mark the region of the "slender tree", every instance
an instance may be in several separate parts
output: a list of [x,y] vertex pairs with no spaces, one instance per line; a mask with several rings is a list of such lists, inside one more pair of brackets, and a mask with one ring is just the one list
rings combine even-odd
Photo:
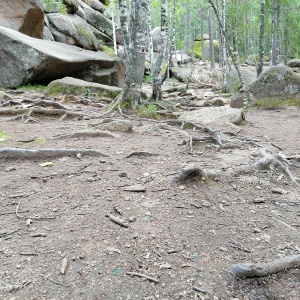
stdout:
[[264,55],[264,43],[265,25],[265,0],[260,0],[260,25],[259,44],[259,57],[257,67],[257,77],[261,74],[263,69]]
[[162,90],[161,92],[162,78],[161,71],[163,59],[165,57],[167,41],[167,15],[166,11],[167,5],[167,1],[165,0],[161,0],[161,50],[157,58],[154,63],[151,71],[152,75],[152,92],[151,99],[156,101],[162,99]]
[[211,65],[211,69],[215,69],[215,63],[214,46],[213,38],[212,21],[212,13],[210,9],[208,11],[208,23],[209,35],[210,53]]

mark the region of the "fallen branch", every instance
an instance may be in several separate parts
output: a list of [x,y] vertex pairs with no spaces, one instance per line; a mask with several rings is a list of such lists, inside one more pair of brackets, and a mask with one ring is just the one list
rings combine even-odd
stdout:
[[153,153],[146,151],[133,151],[129,153],[124,157],[128,158],[132,156],[158,156],[158,154]]
[[252,164],[247,164],[226,169],[204,169],[198,165],[188,165],[183,168],[178,174],[173,177],[172,182],[174,183],[178,183],[182,182],[186,180],[191,176],[197,176],[202,179],[209,178],[213,178],[223,176],[237,176],[241,174],[244,174],[258,170],[263,170],[268,168],[273,165],[279,168],[284,173],[285,173],[292,182],[299,186],[299,184],[296,179],[293,175],[288,167],[282,163],[271,154],[267,152],[267,149],[260,149],[260,153],[263,157],[256,162]]
[[19,148],[0,148],[0,158],[13,158],[17,159],[30,158],[45,158],[63,156],[75,156],[80,153],[82,155],[86,155],[101,156],[108,157],[109,155],[97,150],[91,149],[56,149],[42,149],[38,150]]
[[129,225],[128,223],[121,219],[117,217],[113,216],[113,215],[108,213],[107,215],[106,213],[106,217],[107,217],[112,221],[117,224],[127,228]]
[[300,254],[288,256],[264,263],[260,263],[252,264],[254,263],[235,264],[229,267],[229,271],[236,277],[241,278],[248,278],[265,276],[273,274],[291,268],[300,267]]
[[156,283],[159,283],[159,279],[140,273],[134,272],[127,272],[126,274],[128,275],[135,276],[148,279],[150,281],[152,281]]

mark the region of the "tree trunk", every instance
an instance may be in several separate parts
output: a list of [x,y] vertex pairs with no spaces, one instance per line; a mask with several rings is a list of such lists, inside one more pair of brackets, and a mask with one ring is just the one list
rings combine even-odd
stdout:
[[241,84],[241,88],[244,89],[245,87],[245,83],[242,77],[240,69],[239,63],[234,56],[229,45],[227,35],[225,31],[223,29],[221,20],[219,16],[217,8],[213,2],[212,0],[208,0],[209,3],[213,9],[217,18],[219,25],[225,38],[225,42],[226,44],[227,50],[232,60],[236,70],[238,74],[239,79]]
[[203,62],[205,61],[204,54],[204,15],[203,11],[204,13],[204,8],[201,8],[200,17],[201,25],[200,29],[201,43],[201,58]]
[[222,0],[221,10],[222,26],[222,30],[220,30],[221,34],[222,54],[222,92],[224,92],[224,94],[227,90],[227,73],[228,69],[227,64],[227,57],[226,44],[225,37],[223,33],[224,32],[226,32],[226,0]]
[[164,56],[165,58],[167,39],[167,21],[166,8],[167,4],[166,0],[161,0],[161,51],[158,56],[154,63],[152,70],[152,92],[151,99],[155,101],[162,100],[162,92],[161,90],[162,80],[161,69]]
[[208,23],[209,35],[210,53],[211,65],[211,69],[215,69],[215,64],[214,47],[213,39],[212,20],[212,14],[211,10],[208,10]]
[[119,97],[121,97],[118,102],[124,101],[129,103],[135,108],[140,102],[141,92],[141,87],[144,73],[144,69],[146,54],[147,32],[147,4],[148,0],[132,0],[127,8],[127,0],[119,0],[120,16],[121,28],[123,36],[125,54],[126,72],[125,85],[124,83],[123,89]]
[[188,55],[190,36],[190,14],[189,7],[187,7],[184,22],[184,29],[185,27],[184,34],[184,48],[183,53],[187,55]]
[[270,58],[270,66],[278,65],[279,61],[279,43],[280,29],[279,25],[280,19],[280,1],[278,0],[272,0],[271,5],[271,37]]
[[264,44],[265,18],[265,0],[261,0],[260,3],[260,25],[259,44],[259,58],[257,66],[257,77],[262,73],[264,60]]
[[172,25],[171,42],[170,50],[171,62],[171,66],[173,66],[177,67],[177,62],[176,45],[176,3],[174,0],[173,5],[173,9],[172,13],[173,13]]

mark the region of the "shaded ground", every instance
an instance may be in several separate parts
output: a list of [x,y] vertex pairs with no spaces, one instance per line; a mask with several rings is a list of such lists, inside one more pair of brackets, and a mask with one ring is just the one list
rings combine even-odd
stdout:
[[[107,153],[111,157],[69,157],[25,160],[0,159],[0,299],[48,299],[99,299],[103,300],[150,299],[172,300],[179,299],[228,299],[253,300],[300,299],[300,269],[291,269],[278,274],[258,279],[236,280],[226,270],[231,264],[239,262],[261,262],[287,255],[300,253],[299,190],[276,169],[230,178],[223,178],[201,182],[197,178],[180,185],[169,183],[174,176],[186,163],[198,163],[208,168],[231,166],[255,161],[258,157],[258,149],[248,146],[241,149],[223,149],[218,151],[206,143],[195,144],[193,155],[184,141],[188,138],[177,128],[146,121],[134,121],[133,133],[118,133],[119,137],[51,139],[56,135],[86,128],[91,121],[60,120],[41,116],[36,123],[25,124],[18,121],[6,121],[6,117],[0,117],[0,131],[5,131],[12,138],[1,142],[0,147],[22,147],[34,149],[51,148],[94,148]],[[281,147],[284,154],[299,154],[300,144],[299,109],[289,109],[277,111],[263,111],[251,110],[247,117],[248,123],[240,127],[240,134]],[[133,218],[128,228],[121,227],[105,217],[108,212],[123,219]],[[158,278],[159,284],[142,278],[128,276],[126,272],[139,272]],[[146,192],[131,192],[123,190],[129,185],[141,184],[146,188]],[[158,156],[125,156],[132,151],[148,151]],[[63,258],[68,262],[65,274],[60,273]],[[291,168],[295,176],[300,176],[299,166]],[[44,168],[38,164],[51,161],[53,166]],[[33,142],[19,142],[33,137],[41,138]],[[275,188],[283,189],[283,194],[273,193]],[[193,286],[200,288],[203,292],[194,292]]]

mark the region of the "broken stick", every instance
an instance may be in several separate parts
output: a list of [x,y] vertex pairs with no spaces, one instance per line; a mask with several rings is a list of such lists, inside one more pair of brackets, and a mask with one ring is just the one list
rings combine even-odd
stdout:
[[292,255],[273,260],[268,262],[262,263],[257,263],[255,264],[251,263],[235,264],[229,267],[229,271],[235,276],[239,278],[248,278],[265,276],[279,272],[285,270],[289,268],[300,267],[300,254],[296,255]]
[[159,283],[159,279],[158,279],[154,277],[149,276],[141,273],[133,272],[127,272],[126,274],[128,275],[135,276],[148,279],[150,281],[152,281],[156,283]]
[[107,215],[106,213],[106,217],[107,217],[112,221],[117,224],[127,228],[129,225],[128,223],[121,219],[117,217],[113,216],[113,215],[108,213]]

